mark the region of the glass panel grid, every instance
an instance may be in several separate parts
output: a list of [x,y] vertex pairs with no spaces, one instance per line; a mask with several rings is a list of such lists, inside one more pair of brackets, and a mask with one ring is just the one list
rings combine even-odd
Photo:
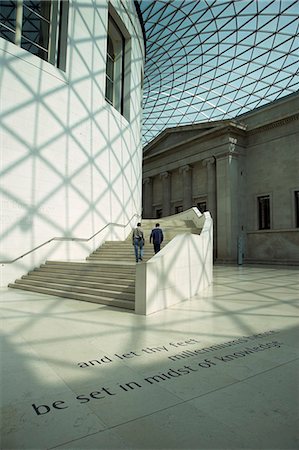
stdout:
[[299,87],[299,13],[299,0],[179,0],[139,0],[144,23],[147,42],[144,88],[143,115],[144,120],[143,131],[144,144],[148,143],[167,127],[197,122],[229,119],[297,91]]

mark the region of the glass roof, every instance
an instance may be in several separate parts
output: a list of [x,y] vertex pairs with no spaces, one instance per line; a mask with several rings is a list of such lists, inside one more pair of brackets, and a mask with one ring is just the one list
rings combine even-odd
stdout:
[[138,0],[144,23],[146,39],[146,57],[144,87],[143,137],[145,145],[157,136],[163,129],[179,125],[232,118],[299,90],[299,0]]

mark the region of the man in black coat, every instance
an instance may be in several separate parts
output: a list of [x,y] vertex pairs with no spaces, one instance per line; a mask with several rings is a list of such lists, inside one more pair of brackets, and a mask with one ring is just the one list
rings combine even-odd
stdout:
[[153,240],[154,252],[156,253],[160,251],[161,242],[162,243],[164,238],[162,229],[160,228],[160,224],[158,223],[157,222],[155,228],[151,231],[150,240],[150,244]]

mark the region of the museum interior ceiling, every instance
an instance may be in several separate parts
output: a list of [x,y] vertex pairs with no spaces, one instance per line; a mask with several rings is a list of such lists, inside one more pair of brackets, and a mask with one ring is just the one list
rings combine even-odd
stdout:
[[143,140],[144,145],[148,143],[166,128],[180,125],[233,118],[297,91],[299,87],[299,0],[139,0],[146,38],[146,57],[144,83]]

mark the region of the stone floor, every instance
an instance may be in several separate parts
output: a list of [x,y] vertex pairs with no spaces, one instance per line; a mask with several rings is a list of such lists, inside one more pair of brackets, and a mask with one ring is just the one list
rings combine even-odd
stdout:
[[298,388],[298,334],[299,277],[296,268],[263,267],[214,267],[214,284],[204,294],[147,317],[94,304],[6,289],[1,290],[1,449],[181,449],[299,449],[298,424],[299,397]]

